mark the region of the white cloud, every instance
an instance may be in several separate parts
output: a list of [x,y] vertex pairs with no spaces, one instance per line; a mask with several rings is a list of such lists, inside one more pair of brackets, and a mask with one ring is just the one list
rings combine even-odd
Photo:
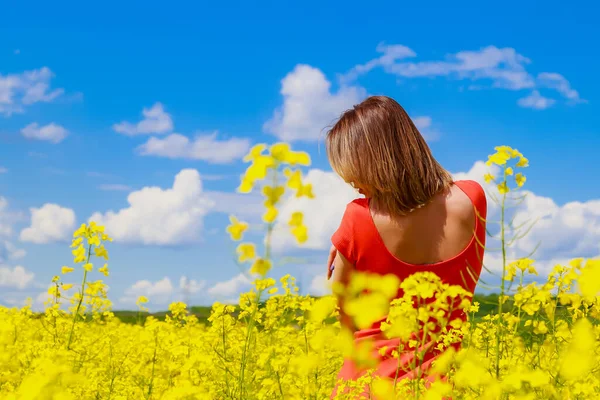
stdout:
[[41,69],[27,71],[17,74],[0,75],[0,113],[9,116],[14,113],[24,113],[25,107],[40,102],[50,102],[64,93],[63,89],[50,90],[50,82],[54,75],[50,69],[46,67],[39,68]]
[[5,240],[0,239],[0,263],[2,263],[10,260],[14,260],[22,258],[26,255],[26,251],[22,249],[17,248],[11,241]]
[[127,198],[129,206],[116,212],[110,210],[104,214],[97,212],[92,215],[89,220],[93,220],[100,224],[105,225],[107,233],[116,240],[123,243],[139,243],[147,245],[173,245],[197,242],[200,238],[204,217],[214,205],[213,201],[209,199],[203,191],[201,179],[199,172],[193,169],[183,169],[175,177],[172,188],[164,189],[157,187],[146,187],[130,193]]
[[[298,247],[312,249],[328,249],[331,245],[330,238],[339,225],[347,204],[353,200],[359,197],[358,193],[340,178],[337,174],[316,169],[311,169],[306,175],[305,182],[312,184],[315,200],[304,197],[298,198],[293,195],[288,196],[282,203],[280,210],[280,216],[276,225],[272,243],[274,252],[282,252],[292,247]],[[287,223],[292,213],[298,211],[304,212],[304,222],[308,230],[308,241],[301,245],[297,245],[295,239],[289,231]]]
[[570,84],[567,79],[563,76],[557,73],[540,73],[537,78],[540,86],[549,88],[557,91],[567,99],[575,103],[586,102],[585,100],[581,99],[579,94],[576,90],[572,89]]
[[15,222],[19,221],[22,217],[21,213],[9,211],[8,206],[8,201],[4,198],[0,196],[0,263],[3,263],[9,260],[15,260],[24,257],[26,254],[25,250],[17,248],[12,242],[8,240],[13,235],[13,226]]
[[173,131],[173,122],[170,114],[166,113],[162,104],[157,102],[150,108],[143,108],[142,112],[144,119],[135,124],[124,121],[113,125],[113,128],[116,132],[130,136],[148,134],[164,134]]
[[461,51],[447,56],[445,60],[413,62],[395,62],[382,65],[385,71],[404,78],[450,76],[460,79],[478,80],[483,79],[491,80],[494,87],[516,90],[534,87],[534,80],[526,70],[525,65],[529,64],[530,60],[519,54],[513,48],[498,48],[494,46],[488,46],[475,51]]
[[431,127],[432,121],[431,117],[425,116],[419,116],[421,117],[416,117],[412,119],[414,124],[419,130],[423,130],[427,129]]
[[131,187],[127,185],[121,184],[102,184],[98,186],[99,189],[105,191],[130,191]]
[[71,237],[75,227],[76,220],[74,210],[62,207],[56,204],[47,203],[40,208],[30,208],[31,216],[31,225],[20,232],[20,240],[39,244],[61,241],[68,241]]
[[264,209],[264,199],[259,193],[248,193],[248,194],[224,192],[211,191],[207,191],[206,194],[209,199],[213,201],[214,204],[210,212],[229,214],[234,214],[239,217],[260,219],[265,210]]
[[223,140],[217,140],[217,132],[206,135],[198,135],[192,140],[185,136],[178,134],[171,134],[163,139],[157,138],[151,138],[144,144],[138,147],[139,154],[147,156],[157,156],[175,159],[180,158],[194,160],[200,160],[215,164],[225,164],[242,158],[248,151],[250,147],[250,142],[248,139],[234,138]]
[[546,109],[552,106],[556,101],[552,99],[545,97],[540,94],[538,90],[533,90],[531,94],[518,100],[518,105],[524,108],[530,108],[540,110]]
[[325,127],[332,124],[344,111],[359,103],[366,95],[366,91],[362,87],[342,85],[335,94],[331,92],[331,84],[320,69],[301,64],[296,66],[282,81],[281,93],[283,97],[283,106],[275,111],[271,119],[264,124],[263,128],[266,132],[274,135],[284,141],[314,141],[319,139]]
[[67,137],[69,132],[63,127],[54,123],[49,124],[44,126],[40,126],[35,122],[28,125],[21,130],[21,134],[25,137],[29,139],[33,139],[37,140],[46,141],[56,144],[61,142]]
[[28,156],[36,158],[47,158],[47,155],[43,153],[32,151],[27,152]]
[[[492,87],[510,90],[534,89],[540,87],[552,89],[556,91],[565,98],[575,103],[582,102],[577,91],[571,88],[570,83],[562,75],[555,73],[542,73],[535,77],[528,71],[528,67],[531,62],[528,58],[520,54],[513,48],[499,48],[495,46],[489,46],[472,51],[460,51],[453,54],[449,54],[443,59],[427,61],[408,62],[404,59],[416,57],[416,53],[406,46],[398,45],[387,46],[379,45],[377,49],[381,56],[361,65],[355,67],[343,77],[343,81],[347,82],[377,67],[381,67],[386,72],[401,78],[411,79],[422,77],[445,77],[453,79],[490,82]],[[541,98],[537,93],[523,99],[519,103],[522,107],[539,108],[547,108],[553,100]],[[480,88],[480,85],[471,85],[470,88]]]
[[488,172],[492,173],[494,175],[498,173],[499,169],[497,166],[493,166],[489,167],[482,161],[476,161],[470,169],[466,172],[452,173],[453,180],[473,180],[477,182],[484,187],[493,188],[493,184],[487,184],[484,179],[484,175]]
[[311,295],[318,296],[322,296],[327,295],[332,293],[332,290],[328,281],[325,274],[318,274],[312,278],[308,291]]
[[594,257],[600,254],[600,199],[583,202],[569,202],[559,207],[551,198],[539,196],[528,191],[525,200],[516,213],[514,222],[516,226],[531,221],[537,221],[527,236],[517,242],[517,248],[524,253],[532,252],[539,243],[540,245],[535,253],[545,258]]
[[415,57],[416,53],[411,49],[403,45],[386,45],[383,43],[379,43],[376,49],[377,52],[383,54],[381,56],[368,62],[365,64],[355,66],[352,70],[340,77],[340,82],[348,82],[357,78],[358,76],[366,73],[377,67],[388,67],[392,65],[397,61],[402,59]]
[[4,167],[0,166],[0,174],[3,174],[8,172],[8,169]]
[[15,221],[15,217],[13,215],[8,209],[8,202],[5,197],[0,196],[0,236],[10,236],[12,233],[12,225]]
[[0,287],[7,287],[12,288],[23,289],[30,285],[34,278],[35,274],[32,272],[28,272],[24,267],[20,266],[16,266],[12,268],[4,265],[0,265]]
[[186,291],[191,294],[195,294],[201,292],[206,286],[206,281],[197,281],[193,279],[190,279],[182,275],[179,282],[179,287],[182,291]]
[[235,297],[245,289],[250,287],[251,281],[242,273],[241,273],[226,281],[216,283],[216,284],[208,289],[208,294],[213,297],[217,299],[225,299],[228,301],[236,301]]
[[164,277],[163,279],[153,282],[146,280],[142,280],[138,281],[124,291],[124,296],[120,299],[120,303],[125,304],[135,304],[138,298],[141,296],[147,297],[150,302],[154,304],[165,304],[169,302],[173,293],[174,288],[172,282],[168,277]]
[[440,135],[436,130],[432,128],[432,118],[428,116],[419,116],[411,119],[419,131],[426,140],[431,142],[438,139]]

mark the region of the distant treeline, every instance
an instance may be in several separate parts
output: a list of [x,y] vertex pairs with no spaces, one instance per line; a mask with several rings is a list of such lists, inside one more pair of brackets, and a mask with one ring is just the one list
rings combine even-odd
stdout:
[[[169,311],[161,311],[152,313],[133,311],[124,311],[113,311],[116,317],[120,319],[122,322],[134,324],[143,323],[148,316],[152,316],[160,320],[164,320]],[[497,313],[499,294],[490,294],[484,295],[480,294],[476,294],[473,301],[479,303],[479,311],[475,314],[476,319],[479,319],[486,315]],[[211,311],[211,306],[192,306],[190,309],[190,313],[196,316],[201,323],[206,323]],[[513,308],[513,301],[511,297],[505,304],[504,308],[507,312]]]

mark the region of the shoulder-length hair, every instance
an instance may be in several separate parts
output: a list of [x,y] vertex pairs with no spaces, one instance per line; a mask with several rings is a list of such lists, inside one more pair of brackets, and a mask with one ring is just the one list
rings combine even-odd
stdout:
[[425,140],[401,105],[391,98],[383,96],[372,96],[345,112],[327,134],[326,141],[327,155],[332,168],[348,183],[367,192],[388,214],[396,216],[405,215],[411,211],[429,202],[434,195],[450,187],[453,181],[451,175],[434,158]]

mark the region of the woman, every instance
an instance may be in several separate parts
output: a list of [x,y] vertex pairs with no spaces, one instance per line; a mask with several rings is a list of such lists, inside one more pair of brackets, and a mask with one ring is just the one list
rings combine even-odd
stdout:
[[[449,173],[434,159],[426,142],[402,107],[390,97],[373,96],[344,113],[327,135],[326,141],[328,157],[333,170],[365,196],[348,204],[338,230],[334,233],[328,263],[328,278],[345,285],[350,280],[353,271],[396,275],[401,281],[416,272],[429,271],[435,273],[444,283],[463,286],[470,294],[474,292],[482,267],[485,240],[486,196],[478,182],[468,180],[454,181]],[[398,365],[398,359],[380,355],[375,375],[402,379],[415,373],[406,365]],[[379,321],[367,329],[355,330],[349,318],[342,318],[342,324],[354,331],[355,342],[371,338],[376,348],[391,344],[382,334]],[[346,359],[337,377],[346,380],[355,380],[365,372]],[[420,367],[424,370],[439,354],[430,353]],[[398,366],[401,372],[397,377]]]

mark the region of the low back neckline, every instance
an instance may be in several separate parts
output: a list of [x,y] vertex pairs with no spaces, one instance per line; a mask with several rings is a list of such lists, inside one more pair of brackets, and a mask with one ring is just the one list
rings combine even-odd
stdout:
[[475,224],[473,228],[473,233],[466,247],[465,247],[457,254],[447,259],[433,263],[415,264],[407,262],[399,258],[391,252],[385,244],[377,227],[372,215],[370,198],[364,198],[367,206],[366,210],[368,214],[369,226],[373,230],[373,234],[378,242],[388,255],[401,264],[408,267],[417,268],[423,268],[438,267],[441,265],[449,263],[464,256],[469,251],[476,241],[476,237],[479,225],[479,220],[474,200],[469,193],[469,192],[462,187],[462,181],[453,181],[452,184],[457,186],[469,199],[472,205],[475,218]]

